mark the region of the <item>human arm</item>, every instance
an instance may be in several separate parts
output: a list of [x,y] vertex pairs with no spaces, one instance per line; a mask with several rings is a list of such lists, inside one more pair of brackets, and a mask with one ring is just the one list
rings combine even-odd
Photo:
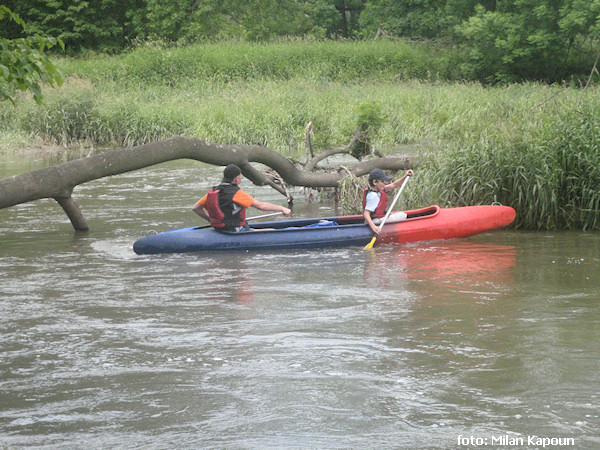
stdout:
[[380,193],[370,190],[366,193],[365,204],[363,211],[363,216],[366,222],[370,227],[375,234],[379,234],[382,228],[375,224],[373,215],[377,208],[380,201]]
[[371,215],[371,211],[365,209],[363,213],[363,218],[364,216],[365,220],[374,233],[378,235],[380,233],[381,229],[379,226],[375,225],[372,219]]
[[246,209],[251,206],[264,211],[274,211],[281,212],[288,217],[291,213],[291,209],[285,207],[257,200],[245,192],[240,189],[236,193],[233,198],[233,201],[241,207]]
[[286,216],[291,216],[291,211],[289,208],[278,205],[273,204],[266,202],[259,201],[255,199],[250,206],[251,206],[263,211],[271,211],[282,212]]
[[393,190],[401,186],[407,177],[412,176],[414,172],[410,169],[406,171],[405,175],[401,178],[391,183],[384,186],[384,191],[388,192]]
[[200,199],[192,208],[193,211],[199,216],[203,218],[208,221],[210,221],[210,218],[208,212],[204,207],[204,205],[206,201],[207,196],[206,195]]

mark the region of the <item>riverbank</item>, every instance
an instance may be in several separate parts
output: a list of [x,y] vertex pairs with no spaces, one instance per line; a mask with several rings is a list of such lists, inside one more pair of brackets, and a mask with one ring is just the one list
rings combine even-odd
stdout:
[[[325,148],[346,144],[355,128],[358,109],[363,103],[379,105],[381,126],[372,143],[383,150],[406,143],[472,142],[499,130],[507,134],[522,134],[517,126],[524,122],[523,130],[542,121],[553,120],[553,105],[560,102],[561,108],[573,109],[582,98],[578,89],[540,84],[528,84],[486,88],[476,83],[454,82],[451,53],[441,55],[423,45],[387,41],[369,42],[330,42],[261,43],[226,43],[173,48],[145,47],[117,56],[96,55],[85,59],[62,58],[56,62],[67,78],[62,88],[45,90],[45,105],[39,106],[26,96],[20,97],[17,108],[7,107],[0,110],[0,149],[35,145],[127,147],[178,135],[185,135],[226,144],[263,144],[277,151],[295,154],[304,150],[303,130],[308,122],[313,122],[315,146]],[[531,117],[531,108],[541,103],[545,104]]]
[[[383,151],[400,150],[406,144],[420,148],[419,180],[404,197],[404,207],[435,203],[445,206],[501,202],[517,208],[516,227],[531,229],[598,229],[600,213],[599,135],[594,131],[599,126],[600,96],[597,89],[533,83],[493,87],[440,80],[440,72],[431,72],[437,59],[404,43],[347,43],[227,44],[173,49],[141,48],[125,55],[61,60],[60,65],[67,75],[63,87],[45,91],[45,105],[39,106],[24,95],[16,106],[0,110],[0,152],[33,146],[77,147],[84,149],[129,147],[178,135],[195,137],[222,144],[256,144],[266,146],[290,158],[301,158],[304,152],[304,131],[307,123],[313,122],[315,149],[321,150],[346,144],[355,129],[360,105],[376,105],[381,126],[372,137],[372,144]],[[447,67],[448,59],[439,58],[441,68]]]

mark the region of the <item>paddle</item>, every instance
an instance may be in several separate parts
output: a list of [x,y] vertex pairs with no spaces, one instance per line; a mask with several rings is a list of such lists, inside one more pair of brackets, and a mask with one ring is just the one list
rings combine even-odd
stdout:
[[270,213],[252,217],[246,218],[246,221],[254,220],[264,218],[282,214],[284,213],[280,211],[278,212]]
[[[380,228],[383,228],[384,225],[389,216],[393,209],[393,208],[401,193],[408,181],[410,177],[410,175],[408,175],[402,184],[392,203],[385,216],[380,224]],[[365,250],[373,248],[374,243],[375,243],[378,236],[377,233],[372,239],[364,248]]]
[[[283,214],[283,212],[273,212],[275,213],[270,213],[252,217],[246,218],[246,221],[249,221],[278,215]],[[199,229],[208,228],[212,226],[210,225],[206,225],[197,227],[195,228]]]

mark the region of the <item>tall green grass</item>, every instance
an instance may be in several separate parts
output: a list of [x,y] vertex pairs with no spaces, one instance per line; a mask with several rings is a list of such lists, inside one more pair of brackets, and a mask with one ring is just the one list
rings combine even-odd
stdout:
[[426,46],[417,46],[399,41],[358,41],[338,42],[334,41],[318,42],[297,41],[299,42],[265,43],[225,42],[216,44],[200,44],[175,48],[165,48],[147,45],[118,56],[99,55],[85,59],[65,59],[59,62],[61,68],[68,74],[76,74],[97,83],[116,81],[120,86],[151,85],[177,86],[199,80],[211,79],[223,83],[244,80],[286,80],[298,78],[344,82],[365,79],[448,79],[450,63],[441,63]]
[[[300,78],[288,80],[253,80],[223,83],[212,80],[196,80],[184,86],[172,87],[161,85],[132,86],[127,89],[113,82],[96,85],[84,79],[71,76],[62,88],[47,91],[45,105],[40,107],[25,99],[17,109],[10,107],[2,110],[1,132],[21,132],[39,141],[66,146],[83,141],[98,146],[130,146],[176,135],[187,135],[225,144],[261,144],[287,154],[302,152],[304,148],[303,135],[306,123],[313,122],[316,147],[323,149],[347,143],[356,126],[359,106],[365,102],[379,103],[384,120],[373,141],[378,148],[388,150],[402,144],[421,143],[425,145],[444,146],[454,142],[464,145],[474,142],[481,136],[492,132],[508,138],[522,133],[519,124],[527,122],[531,106],[561,89],[542,85],[512,86],[505,88],[484,88],[478,85],[451,84],[438,82],[404,81],[399,82],[381,81],[343,83],[338,81],[314,81]],[[578,90],[564,88],[562,95],[571,99],[564,106],[571,109]]]
[[97,56],[86,59],[64,59],[59,63],[68,76],[62,88],[45,90],[45,105],[39,106],[27,95],[20,97],[18,107],[0,104],[0,151],[42,143],[61,146],[128,147],[178,135],[190,136],[224,144],[260,144],[297,159],[304,154],[304,128],[309,121],[313,123],[315,148],[324,149],[346,144],[356,127],[360,105],[367,102],[377,103],[384,122],[371,140],[377,148],[389,153],[404,151],[404,143],[419,148],[422,162],[401,200],[405,208],[432,203],[448,206],[500,202],[517,208],[516,227],[532,229],[600,229],[599,90],[530,83],[486,88],[478,84],[441,82],[433,68],[447,68],[426,51],[399,42],[295,43],[265,44],[226,43],[170,49],[144,47],[121,56]]
[[541,230],[567,229],[600,230],[600,118],[598,114],[600,103],[596,95],[586,96],[586,102],[569,109],[565,101],[550,107],[551,112],[531,111],[531,115],[520,124],[520,133],[509,137],[504,133],[482,135],[474,142],[462,145],[453,144],[445,151],[429,155],[419,173],[425,182],[414,183],[412,193],[408,195],[407,204],[436,203],[445,206],[457,206],[498,202],[514,207],[518,213],[514,227]]

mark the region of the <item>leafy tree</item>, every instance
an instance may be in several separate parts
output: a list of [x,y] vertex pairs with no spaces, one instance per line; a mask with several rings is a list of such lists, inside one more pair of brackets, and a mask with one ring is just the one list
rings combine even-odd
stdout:
[[164,40],[172,42],[193,42],[209,37],[224,37],[228,35],[227,30],[231,28],[226,17],[221,13],[222,3],[216,0],[201,0],[197,1],[181,0],[171,0],[166,2],[162,0],[142,0],[143,7],[132,9],[127,12],[128,19],[131,23],[132,29],[137,39]]
[[500,0],[446,0],[445,2],[444,10],[445,14],[454,17],[453,21],[455,24],[466,20],[475,14],[476,7],[481,7],[486,11],[494,12],[497,8]]
[[452,34],[453,27],[472,16],[477,5],[481,6],[487,11],[494,11],[497,5],[497,0],[368,0],[365,6],[365,10],[361,13],[360,20],[361,36],[371,37],[379,30],[388,35],[399,37],[434,39]]
[[356,35],[359,31],[359,21],[360,15],[364,8],[367,1],[365,0],[331,0],[333,6],[339,13],[337,24],[337,35],[346,38]]
[[600,38],[600,0],[574,0],[563,5],[559,12],[558,26],[562,33],[564,33],[568,52],[581,49],[583,45],[587,40]]
[[293,1],[267,0],[246,0],[244,9],[239,19],[239,23],[244,31],[244,38],[254,41],[261,40],[266,40],[273,37],[288,36],[322,35],[323,31],[312,16],[312,7],[311,2],[301,0]]
[[166,40],[172,42],[190,42],[228,38],[238,38],[251,41],[264,40],[279,36],[324,35],[323,31],[312,15],[313,11],[311,1],[301,0],[290,1],[270,0],[248,0],[241,2],[234,0],[171,0],[167,2],[160,0],[145,0],[145,7],[128,11],[127,16],[138,39]]
[[182,43],[230,38],[254,41],[261,41],[283,36],[294,36],[324,38],[372,38],[379,29],[392,36],[425,39],[442,39],[460,52],[445,52],[443,57],[465,78],[493,82],[506,82],[530,79],[557,81],[579,73],[589,72],[594,56],[589,51],[597,46],[600,35],[600,0],[244,0],[133,0],[126,2],[114,0],[4,0],[3,4],[27,22],[27,29],[13,19],[1,22],[3,36],[10,40],[39,34],[59,37],[66,44],[67,52],[76,53],[89,49],[106,52],[118,52],[137,40],[159,40]]
[[506,0],[497,4],[495,9],[487,10],[481,5],[475,6],[475,14],[456,27],[467,62],[462,66],[469,78],[477,78],[487,82],[507,82],[525,79],[545,79],[549,81],[558,81],[579,68],[568,68],[570,51],[576,43],[598,34],[597,28],[600,18],[600,0]]
[[389,35],[416,38],[435,38],[442,34],[448,27],[447,23],[452,17],[444,13],[446,0],[369,0],[366,5],[360,19],[361,31],[362,36],[373,36],[379,29]]
[[123,2],[119,0],[97,0],[93,1],[77,0],[30,0],[26,2],[13,0],[8,0],[4,3],[23,18],[27,25],[26,33],[55,36],[61,39],[65,44],[68,53],[76,53],[88,49],[110,52],[121,50],[126,44],[129,31],[128,24],[126,17],[128,9],[136,7],[136,2]]
[[[0,100],[8,100],[15,104],[14,96],[15,90],[28,91],[32,92],[35,100],[39,105],[43,99],[40,82],[45,82],[51,85],[57,84],[61,85],[63,81],[62,74],[54,65],[44,51],[58,44],[64,49],[64,43],[59,39],[37,35],[14,39],[0,38]],[[25,28],[25,23],[20,17],[5,6],[0,5],[0,23],[7,20]]]

